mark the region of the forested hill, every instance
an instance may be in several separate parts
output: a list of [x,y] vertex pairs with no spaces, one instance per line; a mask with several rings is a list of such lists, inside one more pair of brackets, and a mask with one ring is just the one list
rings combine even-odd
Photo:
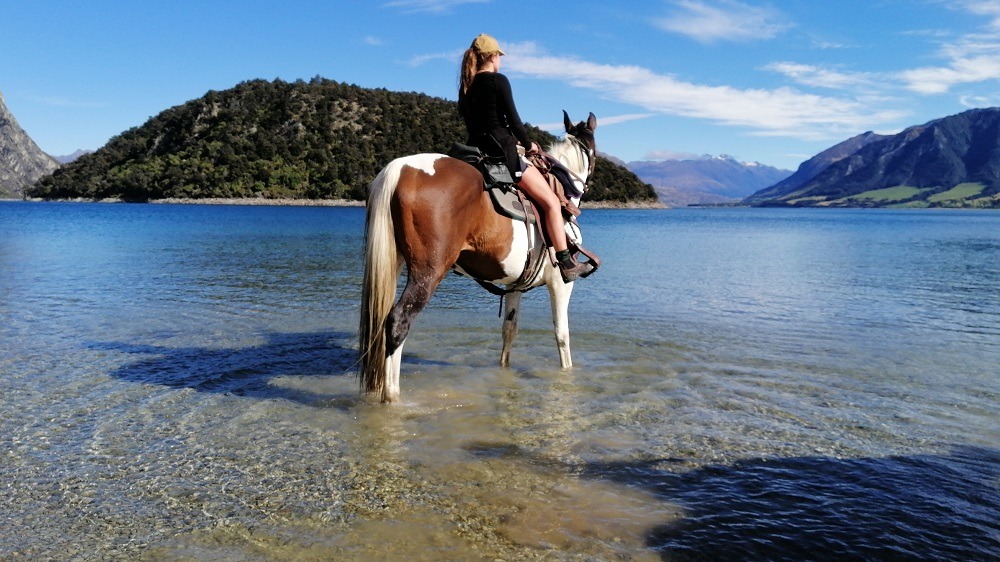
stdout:
[[[454,102],[421,94],[362,88],[316,77],[309,82],[251,80],[224,91],[210,91],[203,97],[166,110],[142,125],[111,139],[104,147],[61,168],[38,181],[28,194],[43,198],[120,198],[131,202],[170,198],[249,198],[364,199],[365,188],[383,166],[396,157],[421,152],[446,152],[454,141],[464,141],[466,134]],[[655,201],[655,191],[628,170],[601,157],[586,201]],[[533,127],[531,135],[545,147],[554,137]],[[554,120],[559,117],[559,108],[554,108]]]

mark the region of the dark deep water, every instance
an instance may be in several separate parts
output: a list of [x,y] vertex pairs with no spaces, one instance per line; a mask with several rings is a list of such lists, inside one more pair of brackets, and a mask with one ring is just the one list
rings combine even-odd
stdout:
[[559,371],[545,290],[529,293],[510,370],[497,368],[500,334],[496,299],[465,279],[449,278],[414,327],[403,358],[403,406],[384,408],[359,400],[353,370],[364,213],[363,208],[195,206],[0,202],[0,559],[299,560],[336,559],[499,560],[1000,560],[1000,212],[740,209],[647,211],[587,210],[581,218],[587,242],[606,262],[598,275],[577,284],[570,310],[575,369]]

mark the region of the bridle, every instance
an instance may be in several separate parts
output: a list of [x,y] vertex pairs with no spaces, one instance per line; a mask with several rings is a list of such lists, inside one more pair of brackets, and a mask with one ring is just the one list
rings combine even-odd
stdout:
[[596,165],[596,154],[594,150],[583,141],[571,134],[567,133],[566,138],[576,143],[581,151],[588,159],[588,171],[587,180],[583,182],[585,186],[592,178]]

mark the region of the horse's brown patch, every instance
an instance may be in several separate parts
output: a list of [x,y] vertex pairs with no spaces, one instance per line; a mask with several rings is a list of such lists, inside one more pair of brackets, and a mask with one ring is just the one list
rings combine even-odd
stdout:
[[397,244],[410,268],[416,267],[438,281],[456,264],[470,274],[485,280],[496,280],[507,276],[500,263],[509,255],[513,236],[513,227],[510,220],[497,214],[483,188],[483,177],[474,167],[453,158],[442,158],[434,162],[434,173],[430,174],[418,168],[404,167],[399,180],[393,205],[394,222],[401,227],[396,234]]

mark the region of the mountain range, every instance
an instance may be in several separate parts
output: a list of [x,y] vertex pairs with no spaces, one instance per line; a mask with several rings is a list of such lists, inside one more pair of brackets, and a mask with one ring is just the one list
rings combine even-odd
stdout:
[[55,160],[62,164],[70,163],[76,160],[82,156],[94,152],[90,150],[79,149],[68,155],[59,155],[53,156]]
[[[166,197],[240,197],[361,198],[365,184],[381,164],[396,155],[429,150],[443,151],[465,132],[451,102],[415,93],[397,93],[342,84],[316,77],[312,82],[250,81],[167,110],[143,125],[119,134],[96,152],[70,155],[71,163],[62,165],[39,148],[13,118],[0,95],[0,197],[83,197],[145,200]],[[837,144],[802,163],[794,173],[725,156],[625,163],[602,153],[588,198],[593,201],[649,201],[658,195],[662,202],[674,205],[730,203],[764,206],[928,207],[1000,207],[1000,108],[981,108],[930,121],[890,135],[867,132]],[[553,137],[533,127],[533,133],[543,143]]]
[[746,198],[743,203],[764,206],[924,207],[1000,207],[1000,108],[975,109],[908,128],[895,135],[879,135],[869,132],[840,143],[804,162],[792,176]]
[[2,94],[0,94],[0,197],[22,197],[27,189],[39,178],[53,172],[59,166],[59,162],[41,150],[33,140],[27,135],[7,108]]
[[627,163],[626,167],[636,174],[640,179],[653,185],[661,202],[675,206],[734,203],[789,176],[792,172],[761,164],[741,162],[728,155],[714,156],[705,155],[699,158],[673,159],[657,161],[635,161]]

